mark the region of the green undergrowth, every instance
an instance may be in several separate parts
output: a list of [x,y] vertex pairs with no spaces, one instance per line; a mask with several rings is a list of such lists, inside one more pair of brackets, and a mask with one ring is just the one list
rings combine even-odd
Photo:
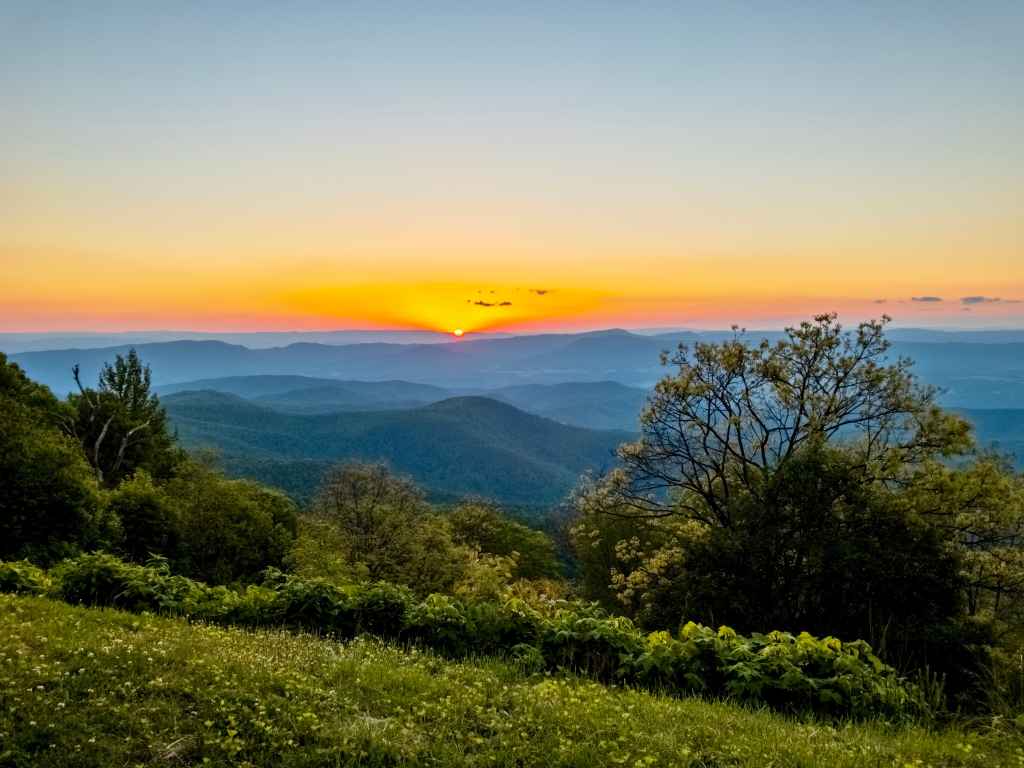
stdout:
[[703,766],[837,766],[951,767],[1024,765],[1021,741],[1010,733],[971,733],[869,722],[828,725],[726,703],[676,698],[604,685],[570,676],[527,675],[514,664],[485,659],[450,661],[424,651],[407,651],[367,638],[341,643],[306,634],[276,630],[249,631],[105,609],[76,607],[45,598],[0,595],[0,766],[52,768],[154,765],[269,766]]
[[792,713],[813,713],[823,718],[859,717],[898,720],[926,719],[931,713],[919,689],[881,662],[866,643],[775,632],[744,637],[724,626],[716,630],[689,622],[675,634],[664,632],[645,633],[626,618],[609,616],[592,604],[561,601],[536,605],[514,598],[464,601],[436,593],[420,600],[407,588],[385,583],[339,585],[269,570],[262,584],[239,590],[217,587],[170,574],[165,563],[144,567],[101,553],[68,559],[47,574],[27,563],[0,563],[0,590],[24,594],[51,594],[71,603],[179,616],[224,625],[248,627],[289,627],[327,633],[342,639],[364,634],[430,649],[452,658],[498,654],[534,671],[567,672],[667,693],[729,698]]

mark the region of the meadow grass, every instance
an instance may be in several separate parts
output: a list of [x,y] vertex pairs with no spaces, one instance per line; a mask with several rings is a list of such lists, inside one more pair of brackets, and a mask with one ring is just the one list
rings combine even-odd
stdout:
[[457,662],[364,639],[346,643],[285,631],[245,631],[103,609],[79,608],[45,599],[1,595],[0,600],[0,766],[47,767],[165,765],[264,766],[430,765],[435,766],[892,766],[1024,766],[1024,742],[1010,731],[979,733],[866,723],[834,726],[716,702],[673,698],[617,688],[569,677],[527,676],[509,664],[487,659]]

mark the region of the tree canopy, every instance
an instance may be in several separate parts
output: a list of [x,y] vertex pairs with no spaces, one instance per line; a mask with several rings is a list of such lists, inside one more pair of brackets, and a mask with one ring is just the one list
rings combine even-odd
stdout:
[[168,428],[167,416],[157,397],[151,390],[151,373],[148,366],[143,365],[135,350],[131,349],[127,356],[117,355],[113,364],[104,364],[95,389],[83,386],[78,365],[71,370],[79,392],[68,399],[73,412],[64,420],[65,431],[79,442],[100,483],[112,487],[141,468],[157,477],[168,477],[180,457]]

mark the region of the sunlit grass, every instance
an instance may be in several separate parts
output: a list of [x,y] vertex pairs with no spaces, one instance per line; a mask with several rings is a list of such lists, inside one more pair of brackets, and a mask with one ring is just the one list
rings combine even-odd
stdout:
[[718,703],[661,697],[569,678],[524,676],[512,666],[489,660],[457,663],[367,640],[344,644],[289,632],[249,632],[105,610],[77,608],[39,598],[0,597],[0,766],[93,766],[171,764],[318,766],[352,765],[591,766],[973,766],[1024,765],[1022,742],[1010,733],[969,734],[866,723],[836,727]]

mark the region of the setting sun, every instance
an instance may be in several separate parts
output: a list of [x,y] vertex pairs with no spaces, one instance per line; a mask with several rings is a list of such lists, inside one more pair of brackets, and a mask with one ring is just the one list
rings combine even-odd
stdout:
[[460,328],[457,328],[452,332],[455,337],[461,337],[464,335],[464,331]]

